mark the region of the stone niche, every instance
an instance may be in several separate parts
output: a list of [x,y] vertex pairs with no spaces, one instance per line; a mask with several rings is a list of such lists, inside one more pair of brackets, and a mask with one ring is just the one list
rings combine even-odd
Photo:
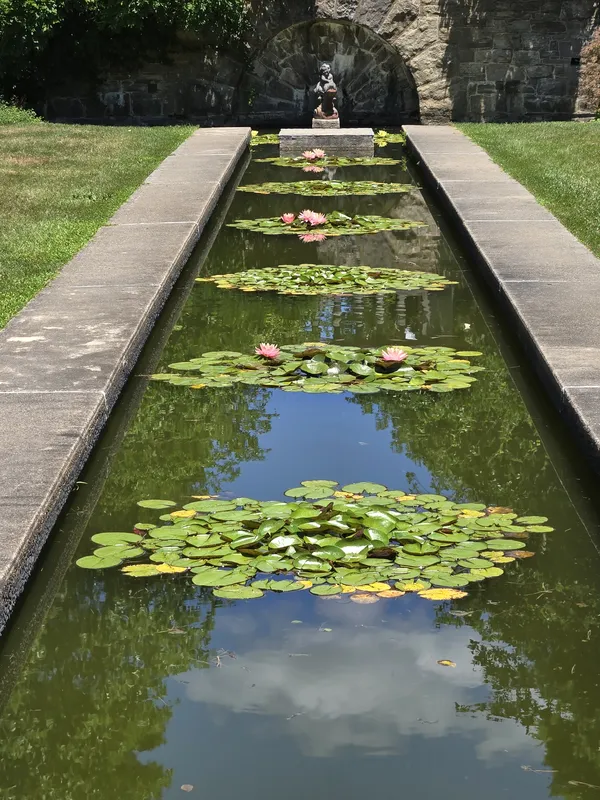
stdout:
[[98,86],[84,87],[67,82],[49,92],[42,112],[51,119],[155,123],[185,120],[207,125],[244,124],[268,126],[307,126],[312,108],[310,89],[317,80],[319,61],[330,60],[339,89],[341,125],[395,125],[407,122],[446,123],[455,120],[491,121],[569,119],[578,112],[579,54],[600,21],[600,5],[594,0],[293,0],[255,0],[255,27],[246,54],[211,49],[196,38],[184,33],[164,63],[144,64],[133,74],[108,73]]
[[366,27],[337,21],[324,20],[291,26],[272,38],[243,75],[238,94],[239,109],[257,119],[269,120],[275,118],[282,123],[310,125],[314,103],[311,89],[317,82],[319,62],[330,62],[338,89],[338,107],[342,126],[381,124],[395,125],[419,121],[418,93],[413,77],[398,51]]

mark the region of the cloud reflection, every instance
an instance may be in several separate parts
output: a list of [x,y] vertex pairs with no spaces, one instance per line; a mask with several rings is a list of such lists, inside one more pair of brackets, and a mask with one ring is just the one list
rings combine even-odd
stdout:
[[[295,736],[303,753],[310,756],[330,756],[348,746],[359,748],[363,754],[388,755],[404,748],[403,737],[440,737],[459,735],[474,739],[478,758],[488,761],[509,753],[519,753],[523,759],[539,745],[527,735],[524,729],[512,720],[495,721],[456,712],[455,705],[481,700],[483,680],[481,669],[472,663],[469,642],[478,635],[470,627],[433,629],[429,618],[416,614],[382,622],[383,603],[358,609],[356,605],[328,603],[326,612],[332,632],[321,631],[313,624],[283,625],[269,634],[249,636],[247,649],[238,648],[238,660],[230,661],[221,669],[200,670],[185,674],[188,699],[205,704],[208,710],[269,715],[281,736]],[[243,613],[229,617],[229,625],[240,631],[248,621]],[[441,667],[436,661],[446,659],[456,662],[456,668]]]

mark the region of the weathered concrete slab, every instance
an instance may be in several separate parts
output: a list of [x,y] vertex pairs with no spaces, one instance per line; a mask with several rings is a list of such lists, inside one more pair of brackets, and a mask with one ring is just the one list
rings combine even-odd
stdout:
[[523,346],[555,405],[567,423],[574,429],[596,468],[600,470],[600,313],[597,299],[600,293],[600,261],[582,244],[520,184],[511,178],[476,145],[457,129],[407,126],[408,144],[418,161],[427,182],[437,193],[443,207],[450,212],[468,249],[490,285],[498,294]]
[[200,236],[220,196],[249,142],[250,130],[246,128],[200,129],[170,155],[97,234],[63,269],[60,275],[0,332],[0,590],[0,631],[4,626],[53,525],[114,404],[178,276]]
[[317,148],[321,148],[329,155],[352,157],[374,157],[374,131],[370,128],[355,128],[329,129],[307,128],[305,129],[281,129],[280,134],[280,156],[299,156],[306,150]]

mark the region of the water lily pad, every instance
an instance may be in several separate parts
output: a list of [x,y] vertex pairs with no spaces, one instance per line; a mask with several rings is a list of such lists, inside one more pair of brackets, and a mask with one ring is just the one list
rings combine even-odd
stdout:
[[[290,502],[197,497],[193,516],[171,512],[159,518],[166,524],[121,532],[95,534],[92,538],[98,549],[77,561],[82,568],[97,569],[121,565],[123,561],[136,561],[123,567],[124,574],[138,577],[183,574],[189,571],[196,586],[244,588],[259,572],[267,575],[254,582],[254,590],[280,593],[308,589],[323,597],[372,595],[393,597],[412,592],[434,600],[464,596],[461,587],[501,576],[506,565],[521,557],[533,557],[533,553],[525,549],[528,537],[534,528],[550,528],[537,522],[541,517],[519,517],[509,509],[475,504],[454,503],[440,494],[405,495],[401,490],[388,490],[382,483],[360,482],[340,486],[331,480],[312,479],[287,492]],[[303,344],[315,361],[327,358],[329,345]],[[293,359],[298,357],[300,346],[289,346],[286,351]],[[365,355],[359,348],[348,348],[352,353]],[[316,493],[329,495],[315,499],[307,496]],[[447,353],[451,348],[437,348],[438,352]]]
[[358,483],[353,483],[343,486],[343,491],[348,492],[357,493],[355,494],[362,493],[376,494],[379,492],[384,491],[388,488],[381,484],[365,482],[356,482]]
[[226,599],[255,599],[263,596],[264,592],[252,586],[245,586],[238,585],[220,588],[216,588],[213,593],[215,596]]
[[431,600],[444,600],[459,599],[466,596],[466,592],[456,589],[451,589],[439,588],[437,589],[429,589],[419,592],[419,596]]
[[286,224],[278,217],[250,219],[242,219],[226,224],[230,227],[272,235],[323,236],[328,237],[346,235],[353,235],[374,234],[380,231],[403,230],[427,226],[425,222],[382,217],[375,215],[359,215],[349,216],[341,212],[332,212],[327,215],[325,223],[312,227],[297,218],[290,224]]
[[356,593],[352,594],[350,598],[352,602],[359,604],[370,604],[378,602],[379,598],[376,594],[364,593]]
[[147,577],[154,576],[159,574],[156,564],[135,564],[123,567],[121,571],[131,577]]
[[197,571],[192,580],[194,584],[201,586],[208,586],[217,587],[226,586],[239,583],[245,583],[248,578],[248,574],[239,570],[225,570],[209,567],[199,569],[203,571]]
[[137,505],[144,508],[151,509],[163,509],[175,506],[177,505],[174,501],[154,499],[138,501]]
[[259,194],[276,194],[281,195],[292,194],[304,196],[338,196],[361,195],[396,194],[412,192],[414,188],[411,184],[401,183],[388,183],[373,181],[352,181],[318,180],[278,182],[265,182],[261,184],[247,184],[239,186],[236,191]]
[[95,555],[80,557],[76,562],[77,566],[87,569],[101,569],[114,567],[120,565],[122,562],[122,558],[116,557],[117,556],[100,558]]
[[137,544],[143,539],[140,535],[129,532],[107,532],[94,534],[91,538],[92,542],[103,545]]
[[269,163],[275,166],[286,167],[292,167],[302,169],[308,166],[330,167],[367,166],[395,166],[403,163],[401,159],[388,158],[382,157],[349,157],[326,155],[319,158],[314,158],[308,159],[302,156],[294,157],[278,157],[262,158],[256,159],[256,163]]
[[310,593],[314,595],[321,596],[331,596],[338,595],[341,591],[341,584],[321,584],[310,588]]
[[[274,357],[249,356],[242,358],[224,355],[219,369],[226,370],[214,377],[214,356],[208,359],[203,356],[192,360],[205,388],[249,381],[254,385],[262,385],[285,390],[292,389],[312,393],[364,390],[370,393],[383,390],[394,391],[403,386],[413,391],[433,391],[437,385],[444,385],[444,391],[450,390],[443,367],[447,360],[446,350],[434,347],[412,348],[407,345],[402,348],[391,346],[380,348],[343,347],[336,345],[303,343],[276,348]],[[286,490],[289,497],[318,499],[330,496],[332,488],[323,482],[307,481],[305,485]],[[221,500],[209,499],[187,504],[183,509],[201,512],[234,510],[235,506]],[[466,360],[459,360],[455,370],[457,377],[473,377],[469,374],[481,369]],[[177,373],[172,376],[172,384],[181,385],[180,377]],[[377,502],[384,504],[393,499],[381,497]],[[448,502],[443,496],[436,496],[444,503]]]

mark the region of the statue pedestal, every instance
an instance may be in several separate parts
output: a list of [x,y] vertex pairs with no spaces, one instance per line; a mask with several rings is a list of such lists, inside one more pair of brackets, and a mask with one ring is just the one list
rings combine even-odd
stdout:
[[312,123],[312,129],[335,129],[340,128],[340,122],[339,118],[333,119],[313,118]]
[[281,129],[280,134],[280,156],[299,156],[306,150],[310,150],[317,147],[324,150],[327,155],[354,157],[374,157],[374,133],[372,128],[326,128],[316,127],[305,129]]

